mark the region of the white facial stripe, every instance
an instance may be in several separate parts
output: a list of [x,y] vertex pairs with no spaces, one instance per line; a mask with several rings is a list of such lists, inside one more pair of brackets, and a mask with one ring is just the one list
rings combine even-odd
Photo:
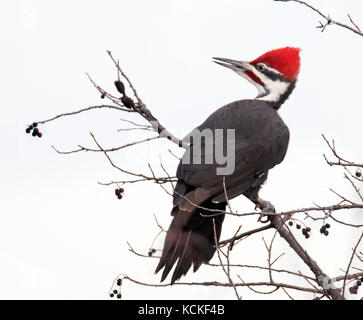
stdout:
[[280,98],[287,90],[289,86],[289,83],[278,80],[273,81],[266,77],[267,79],[262,80],[265,84],[266,89],[267,87],[267,94],[256,99],[267,101],[276,102],[280,99]]
[[[257,88],[259,92],[257,99],[266,101],[277,102],[280,98],[287,90],[289,86],[289,83],[276,79],[274,81],[261,72],[254,68],[251,71],[258,77],[259,77],[264,84],[264,87],[252,81],[252,82]],[[282,74],[276,70],[267,66],[266,67],[267,70],[277,73]],[[262,92],[257,86],[261,87],[263,89]]]
[[[245,74],[245,72],[238,70],[233,70],[238,74],[247,80],[255,86],[258,91],[258,95],[256,99],[261,100],[273,102],[277,102],[283,94],[287,91],[289,87],[289,83],[276,79],[277,80],[272,80],[263,73],[258,70],[253,66],[247,63],[246,62],[245,68],[250,71],[254,73],[261,81],[265,85],[261,85],[252,80],[249,76]],[[264,64],[266,70],[283,75],[280,72]]]

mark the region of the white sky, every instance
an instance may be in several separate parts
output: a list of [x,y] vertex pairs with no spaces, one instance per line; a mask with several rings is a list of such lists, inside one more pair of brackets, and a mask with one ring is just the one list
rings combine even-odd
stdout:
[[[70,150],[79,144],[94,147],[89,132],[93,132],[104,147],[121,145],[135,138],[134,133],[117,132],[124,124],[118,119],[126,114],[103,110],[61,119],[41,127],[44,136],[39,140],[25,134],[26,125],[57,114],[104,102],[85,76],[88,71],[100,85],[115,93],[113,86],[116,73],[105,51],[109,48],[134,82],[141,96],[153,113],[171,131],[181,138],[217,108],[234,100],[253,97],[257,94],[252,86],[234,73],[210,62],[213,56],[250,60],[268,50],[288,45],[301,47],[302,67],[297,87],[288,101],[282,106],[281,115],[290,129],[291,135],[288,153],[283,163],[272,170],[261,195],[270,201],[280,210],[336,202],[336,197],[329,191],[330,187],[347,196],[355,197],[349,185],[342,180],[342,170],[327,167],[322,156],[328,150],[321,137],[321,132],[335,139],[338,150],[347,158],[362,163],[362,60],[363,39],[346,30],[331,25],[323,34],[315,27],[320,17],[299,4],[275,2],[271,0],[248,1],[184,0],[59,1],[2,1],[0,5],[0,23],[2,46],[0,65],[2,116],[0,120],[1,141],[0,230],[0,299],[108,299],[107,292],[114,278],[121,272],[142,281],[158,283],[161,275],[153,275],[158,260],[137,257],[128,252],[127,240],[140,252],[146,253],[157,231],[153,213],[166,228],[170,222],[171,199],[156,185],[150,184],[126,186],[124,200],[116,200],[113,187],[98,186],[97,182],[126,178],[110,166],[101,154],[80,154],[61,156],[51,149],[52,144],[61,149]],[[297,237],[329,276],[336,276],[347,266],[353,244],[358,239],[359,231],[333,224],[328,238],[319,234],[320,225],[309,222],[313,230],[311,239],[306,240],[296,231]],[[123,289],[124,299],[202,299],[207,298],[234,299],[232,289],[175,286],[166,288],[146,288],[126,283]],[[170,173],[174,172],[178,162],[165,151],[169,148],[179,152],[169,141],[161,141],[110,155],[121,167],[146,172],[148,161],[159,171],[159,153]],[[260,234],[249,238],[232,251],[233,262],[266,265],[267,254]],[[347,12],[363,27],[363,5],[361,1],[336,1],[309,1],[338,20],[347,21]],[[256,217],[241,219],[226,217],[222,238],[230,237],[241,223],[245,231],[257,226]],[[221,270],[203,266],[196,274],[188,274],[184,281],[227,280]],[[307,271],[295,254],[283,256],[276,267]],[[242,269],[237,272],[245,281],[265,281],[268,274]],[[240,197],[232,202],[232,207],[240,212],[252,211],[253,205]],[[361,212],[339,213],[339,218],[362,224]],[[274,256],[289,250],[281,239],[276,239]],[[271,298],[265,295],[259,296],[246,289],[239,289],[243,298]],[[274,232],[263,233],[267,241]],[[305,295],[289,292],[298,299]],[[284,294],[277,293],[276,298],[287,298]],[[146,133],[137,133],[138,138],[144,137]],[[162,247],[162,238],[156,244]]]

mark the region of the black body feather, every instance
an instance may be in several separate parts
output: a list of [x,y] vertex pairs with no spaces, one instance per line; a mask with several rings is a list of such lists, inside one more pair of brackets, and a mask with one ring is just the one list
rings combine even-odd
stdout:
[[[213,257],[215,250],[215,242],[212,218],[201,216],[216,213],[201,208],[225,210],[226,206],[226,198],[223,183],[226,187],[228,200],[242,194],[250,198],[251,193],[256,196],[261,185],[266,180],[268,171],[283,160],[287,150],[289,139],[289,130],[276,111],[276,106],[268,102],[259,100],[240,100],[222,107],[209,116],[197,129],[201,130],[206,129],[235,129],[235,168],[232,174],[224,176],[216,175],[216,168],[221,166],[216,163],[204,164],[206,145],[202,143],[201,158],[201,164],[185,163],[184,158],[196,151],[191,144],[182,159],[177,170],[178,181],[173,196],[173,219],[167,233],[161,259],[155,272],[159,271],[164,268],[161,281],[165,279],[175,264],[176,266],[171,280],[172,284],[186,274],[193,265],[193,271],[197,270],[203,262],[207,262]],[[217,241],[219,239],[224,218],[224,213],[213,217],[215,221]]]

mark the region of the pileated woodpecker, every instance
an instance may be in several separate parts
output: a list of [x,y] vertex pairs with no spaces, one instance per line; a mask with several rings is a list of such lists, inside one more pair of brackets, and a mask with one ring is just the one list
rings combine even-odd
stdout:
[[[155,274],[163,268],[162,282],[177,262],[171,281],[173,283],[187,273],[192,266],[194,273],[202,263],[208,263],[215,253],[215,237],[219,241],[227,200],[242,194],[255,203],[258,208],[274,210],[272,205],[258,196],[258,192],[267,178],[268,170],[282,162],[287,151],[289,140],[289,131],[277,111],[289,96],[295,86],[300,67],[299,48],[286,47],[267,52],[251,62],[233,60],[222,58],[214,58],[215,63],[231,69],[255,85],[258,91],[258,96],[254,99],[235,101],[220,108],[212,114],[196,129],[201,131],[207,129],[215,133],[219,130],[234,129],[234,156],[235,166],[233,172],[225,175],[217,174],[218,163],[214,160],[212,163],[190,162],[190,155],[198,152],[203,155],[207,150],[208,145],[207,141],[197,144],[191,142],[179,164],[176,175],[178,179],[173,196],[173,208],[171,212],[173,219],[167,233],[161,259],[156,269]],[[216,149],[211,148],[213,157]],[[206,161],[207,153],[201,158]],[[224,147],[227,139],[223,137]],[[207,215],[213,215],[214,221]],[[223,214],[216,215],[216,211]],[[202,150],[197,151],[197,147]]]

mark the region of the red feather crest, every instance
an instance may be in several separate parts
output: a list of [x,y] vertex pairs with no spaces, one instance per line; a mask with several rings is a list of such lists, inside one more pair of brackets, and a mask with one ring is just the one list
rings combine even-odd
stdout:
[[262,55],[256,59],[250,62],[253,65],[260,63],[265,63],[270,67],[282,73],[288,81],[289,80],[296,79],[299,72],[300,66],[300,58],[299,54],[300,52],[300,48],[288,47],[284,47],[286,48],[281,48],[269,51]]

